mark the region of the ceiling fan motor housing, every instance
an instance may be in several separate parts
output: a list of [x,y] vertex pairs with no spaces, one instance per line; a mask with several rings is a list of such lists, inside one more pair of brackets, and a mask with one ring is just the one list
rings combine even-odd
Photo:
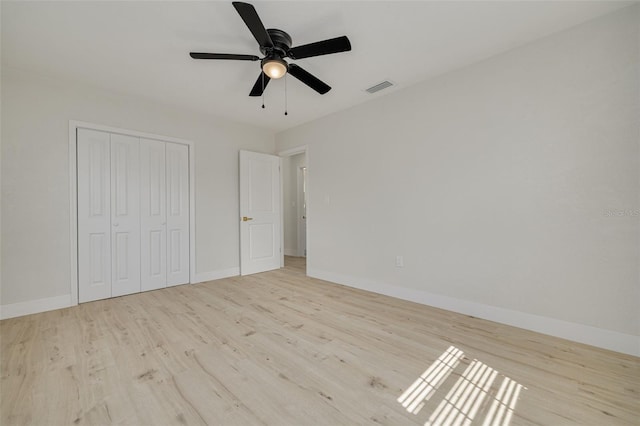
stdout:
[[267,29],[267,33],[268,33],[273,43],[273,47],[268,47],[260,46],[260,51],[268,58],[276,58],[281,59],[287,56],[292,44],[292,40],[289,34],[284,31],[277,29]]

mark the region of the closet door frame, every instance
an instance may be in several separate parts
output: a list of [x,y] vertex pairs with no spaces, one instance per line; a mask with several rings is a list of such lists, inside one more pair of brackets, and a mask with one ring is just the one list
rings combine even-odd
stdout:
[[195,283],[195,261],[196,257],[195,248],[195,166],[194,143],[188,140],[119,128],[74,120],[69,120],[69,172],[70,206],[70,270],[71,274],[70,291],[71,296],[70,305],[78,305],[78,232],[77,199],[78,195],[77,186],[77,129],[86,129],[118,134],[179,144],[188,146],[189,160],[189,259],[189,283]]

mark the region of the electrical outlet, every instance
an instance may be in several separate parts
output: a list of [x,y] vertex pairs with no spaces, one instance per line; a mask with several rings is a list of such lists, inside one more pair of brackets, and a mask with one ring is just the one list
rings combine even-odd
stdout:
[[404,261],[403,256],[398,255],[397,257],[396,255],[396,262],[395,266],[400,268],[403,267],[404,267]]

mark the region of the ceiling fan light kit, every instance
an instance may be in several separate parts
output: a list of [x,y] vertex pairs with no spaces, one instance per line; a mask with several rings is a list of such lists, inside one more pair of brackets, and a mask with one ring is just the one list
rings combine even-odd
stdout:
[[284,76],[288,70],[288,64],[283,60],[278,58],[274,58],[270,59],[266,58],[263,59],[261,64],[263,72],[267,76],[271,79],[278,79]]
[[294,60],[342,52],[351,51],[351,45],[349,39],[345,36],[338,37],[292,48],[292,39],[286,32],[278,29],[265,29],[253,5],[241,2],[232,2],[234,7],[247,26],[258,43],[260,51],[264,56],[263,58],[253,55],[190,52],[190,56],[194,59],[208,59],[227,60],[260,61],[261,67],[261,72],[252,89],[249,96],[262,96],[268,83],[272,79],[279,79],[289,74],[320,94],[325,94],[332,88],[328,85],[296,64],[289,63],[283,58],[289,58]]

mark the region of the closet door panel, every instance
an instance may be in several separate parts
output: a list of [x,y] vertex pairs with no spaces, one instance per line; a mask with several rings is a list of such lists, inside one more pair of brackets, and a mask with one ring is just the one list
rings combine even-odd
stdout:
[[166,176],[165,143],[160,141],[140,139],[141,205],[141,285],[142,291],[151,290],[166,287],[167,279],[167,257],[166,227],[167,223],[166,210]]
[[174,143],[166,143],[167,203],[167,286],[189,283],[189,150],[188,146]]
[[139,164],[139,140],[135,137],[111,134],[111,204],[112,230],[111,234],[112,248],[111,252],[112,262],[112,297],[141,292],[140,277],[140,193]]
[[110,137],[108,133],[78,128],[77,135],[78,212],[78,299],[80,303],[111,297],[111,234],[110,159]]

